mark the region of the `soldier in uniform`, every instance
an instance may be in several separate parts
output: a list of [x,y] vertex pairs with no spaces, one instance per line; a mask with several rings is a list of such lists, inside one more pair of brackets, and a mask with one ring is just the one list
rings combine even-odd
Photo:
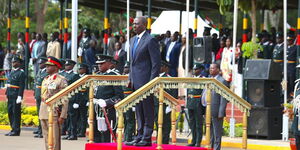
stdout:
[[[94,128],[95,130],[94,135],[94,139],[95,143],[112,142],[110,141],[111,137],[111,134],[109,128],[112,128],[114,134],[116,130],[116,112],[114,106],[117,102],[123,99],[123,92],[122,87],[118,86],[109,86],[103,85],[105,86],[98,86],[96,89],[94,101],[95,105],[95,116],[94,120],[96,120],[94,123]],[[100,59],[96,61],[96,65],[97,63],[100,71],[102,75],[120,75],[116,69],[115,68],[116,61],[114,60],[112,56],[104,55],[99,55]],[[105,122],[100,123],[102,117],[102,120],[105,120],[104,111],[102,110],[106,111],[109,122],[110,123],[112,123],[111,126],[108,126],[108,123],[104,121]],[[98,125],[98,121],[101,126],[106,126],[108,130],[101,130],[99,126]]]
[[[125,116],[124,119],[125,126],[124,133],[124,141],[125,141],[129,142],[133,140],[133,136],[135,135],[135,123],[136,125],[135,116],[135,112],[134,114],[135,109],[134,106],[133,108],[128,110],[124,115]],[[123,86],[123,90],[124,98],[130,95],[133,91],[132,89],[125,86]],[[128,62],[126,62],[124,66],[123,75],[128,75],[130,71],[130,63]]]
[[[189,89],[188,91],[188,95],[187,102],[186,106],[188,110],[189,120],[189,124],[191,129],[192,135],[192,143],[187,145],[188,146],[193,146],[200,147],[201,142],[202,140],[203,130],[203,126],[204,120],[203,116],[205,113],[205,107],[203,107],[201,103],[201,99],[202,89]],[[193,76],[196,78],[200,78],[202,77],[200,73],[205,68],[199,63],[195,63],[193,69]]]
[[86,28],[84,28],[83,31],[83,37],[80,41],[78,51],[78,55],[81,59],[81,62],[85,63],[86,61],[84,60],[85,56],[84,58],[86,50],[90,47],[90,43],[89,45],[91,38],[90,33],[90,29]]
[[[163,104],[163,111],[164,109],[163,116],[163,128],[162,126],[163,138],[162,143],[165,144],[169,144],[169,140],[171,128],[171,108],[165,104]],[[171,65],[165,61],[162,61],[161,64],[160,74],[159,77],[172,77],[167,73],[169,73],[169,69]],[[155,122],[158,131],[158,119],[159,101],[155,96],[154,101],[154,110],[155,116],[154,114]],[[177,98],[178,92],[177,94],[177,90],[171,89],[173,90],[167,89],[166,92],[167,92],[174,97]]]
[[[48,105],[44,102],[48,99],[60,91],[67,87],[67,80],[62,76],[58,74],[58,71],[61,67],[62,66],[60,62],[57,58],[50,56],[49,55],[48,60],[45,64],[47,65],[46,70],[49,75],[45,77],[42,83],[41,95],[42,99],[40,107],[39,116],[39,120],[40,118],[42,128],[43,136],[45,139],[45,146],[46,150],[48,150],[48,127],[49,129],[48,120],[48,116],[49,114],[48,109]],[[67,118],[67,114],[68,102],[64,102],[60,107],[54,108],[53,113],[53,130],[54,130],[53,134],[54,140],[53,138],[54,143],[53,148],[55,150],[59,150],[61,149],[60,142],[60,132],[61,126],[66,118]]]
[[[41,101],[41,90],[42,82],[47,75],[48,77],[48,73],[46,71],[46,67],[45,63],[47,62],[47,58],[45,57],[41,57],[38,59],[39,69],[39,70],[35,78],[35,89],[34,94],[36,102],[37,110],[37,112],[39,112]],[[39,138],[43,138],[42,134],[41,123],[40,123],[37,131],[34,132],[34,134],[37,134],[33,137]]]
[[[77,119],[79,111],[78,109],[79,107],[79,100],[77,97],[78,94],[76,94],[69,99],[68,112],[68,120],[65,125],[68,131],[68,135],[63,138],[64,139],[73,140],[77,140]],[[60,74],[63,76],[67,79],[68,85],[70,85],[80,78],[78,74],[74,73],[73,69],[76,63],[76,62],[70,59],[66,59],[65,68],[65,70]]]
[[[77,98],[79,101],[79,112],[78,119],[79,117],[78,126],[78,137],[85,137],[86,130],[87,124],[87,113],[89,101],[89,90],[87,87],[86,89],[82,89],[78,92],[77,97]],[[80,77],[81,78],[88,74],[88,70],[89,66],[87,64],[81,63],[83,64],[79,64],[78,72]]]
[[295,84],[294,83],[296,79],[296,65],[297,51],[297,47],[298,46],[294,45],[295,35],[292,31],[289,35],[288,33],[287,42],[288,40],[287,58],[287,91],[289,95],[289,98],[292,98],[293,93]]
[[8,101],[8,114],[10,126],[12,130],[8,133],[4,135],[6,136],[19,136],[21,131],[20,127],[21,117],[21,104],[23,96],[25,83],[25,75],[24,71],[20,68],[22,64],[22,59],[18,58],[20,57],[15,56],[12,60],[12,65],[13,69],[8,77],[7,84],[7,88],[6,93]]
[[276,41],[277,43],[274,48],[273,52],[273,56],[272,58],[274,62],[280,64],[280,69],[283,70],[283,50],[284,46],[283,41],[283,34],[280,32],[279,31],[276,35]]

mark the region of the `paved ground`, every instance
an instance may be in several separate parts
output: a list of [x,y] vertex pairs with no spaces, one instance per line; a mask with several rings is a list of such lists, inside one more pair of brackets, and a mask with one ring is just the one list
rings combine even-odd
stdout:
[[[3,136],[9,131],[5,130],[0,130],[0,149],[3,150],[41,150],[45,149],[44,139],[42,138],[34,138],[32,132],[33,131],[26,131],[22,130],[21,135],[22,136],[13,137]],[[62,150],[84,150],[86,139],[84,138],[80,138],[79,140],[75,141],[68,141],[62,140]]]

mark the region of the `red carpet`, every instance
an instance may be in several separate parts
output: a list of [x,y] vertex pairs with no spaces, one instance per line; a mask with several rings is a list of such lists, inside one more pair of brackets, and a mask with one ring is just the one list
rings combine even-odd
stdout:
[[[93,144],[87,143],[85,146],[85,150],[117,150],[117,143],[91,143]],[[163,149],[164,150],[207,150],[207,148],[195,147],[180,146],[172,145],[162,145]],[[122,150],[156,150],[156,144],[153,144],[152,147],[143,147],[127,146],[123,144]]]

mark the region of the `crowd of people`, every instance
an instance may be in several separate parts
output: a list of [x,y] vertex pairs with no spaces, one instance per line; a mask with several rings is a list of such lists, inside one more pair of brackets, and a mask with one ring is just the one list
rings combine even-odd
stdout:
[[[190,35],[167,31],[166,34],[151,36],[146,29],[147,20],[143,17],[137,17],[133,23],[134,27],[130,35],[130,44],[124,35],[112,36],[112,29],[108,30],[109,39],[106,46],[103,41],[103,31],[101,35],[97,31],[93,33],[87,28],[83,28],[78,37],[78,63],[71,59],[71,34],[68,38],[67,49],[63,51],[63,44],[58,32],[51,33],[49,42],[46,33],[32,33],[29,45],[30,55],[25,56],[24,34],[20,32],[18,36],[18,43],[16,48],[12,47],[5,55],[2,50],[0,55],[3,60],[3,68],[8,79],[7,84],[8,109],[10,123],[12,130],[5,136],[20,136],[20,125],[21,105],[25,83],[24,64],[24,58],[30,57],[34,72],[34,87],[36,103],[39,113],[40,125],[34,136],[40,138],[44,137],[47,150],[48,120],[46,100],[62,89],[88,74],[94,73],[104,75],[129,75],[129,83],[128,87],[112,86],[97,86],[94,97],[95,108],[94,129],[94,142],[110,142],[115,139],[116,123],[116,112],[113,106],[118,102],[157,76],[166,77],[183,77],[187,75],[183,72],[188,69],[188,77],[203,78],[214,78],[229,87],[232,81],[233,72],[242,73],[242,67],[236,67],[240,70],[234,70],[234,65],[239,65],[242,59],[242,42],[232,43],[231,34],[229,29],[220,30],[219,35],[210,33],[210,28],[205,29],[203,36],[212,39],[212,62],[205,64],[193,61],[193,32],[190,28]],[[60,135],[66,135],[61,139],[70,140],[75,140],[79,137],[86,137],[88,101],[88,88],[81,90],[71,98],[61,107],[55,111],[54,127],[55,131],[54,149],[60,149]],[[149,97],[124,114],[125,128],[124,140],[126,145],[145,146],[151,146],[151,139],[154,126],[158,119],[158,99]],[[201,146],[206,105],[206,90],[196,89],[167,90],[174,97],[180,99],[186,99],[186,107],[188,111],[189,124],[192,134],[192,141],[188,146]],[[274,35],[264,31],[256,36],[263,49],[257,50],[257,57],[264,59],[273,59],[274,63],[283,63],[283,37],[281,31]],[[225,114],[227,101],[217,93],[212,92],[212,147],[217,150],[221,148],[222,127]],[[292,95],[294,86],[296,62],[295,33],[291,32],[288,36],[288,69],[291,69],[288,78],[288,92]],[[171,127],[170,108],[164,104],[163,143],[168,145]],[[185,60],[186,50],[189,51],[189,59]],[[190,47],[186,49],[186,42],[190,42]],[[236,44],[236,50],[232,49],[232,44]],[[185,68],[185,63],[189,63],[189,68]],[[135,117],[137,121],[137,132],[135,125]],[[190,41],[186,41],[186,36],[189,36]],[[128,62],[127,53],[131,54]],[[109,122],[104,120],[108,116]]]

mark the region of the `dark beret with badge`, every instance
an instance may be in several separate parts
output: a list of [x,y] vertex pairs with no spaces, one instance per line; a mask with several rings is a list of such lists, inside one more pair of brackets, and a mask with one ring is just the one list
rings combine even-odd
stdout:
[[83,63],[79,64],[78,63],[78,68],[81,69],[86,69],[86,71],[89,67],[87,64]]
[[276,38],[283,38],[283,33],[281,32],[277,32],[276,34]]
[[105,62],[112,62],[114,60],[112,56],[100,54],[95,56],[97,56],[97,59],[96,64],[101,64]]
[[46,62],[47,62],[48,59],[45,57],[39,57],[37,62],[38,64],[42,64]]
[[200,69],[204,69],[204,66],[203,65],[199,63],[195,63],[193,67],[194,70]]
[[52,56],[47,57],[48,61],[44,64],[49,65],[56,66],[60,69],[62,66],[62,64],[60,60]]
[[66,61],[65,66],[70,65],[75,65],[76,63],[76,62],[70,59],[66,59]]
[[88,33],[89,34],[90,33],[90,29],[88,28],[84,28],[83,31],[84,33]]

